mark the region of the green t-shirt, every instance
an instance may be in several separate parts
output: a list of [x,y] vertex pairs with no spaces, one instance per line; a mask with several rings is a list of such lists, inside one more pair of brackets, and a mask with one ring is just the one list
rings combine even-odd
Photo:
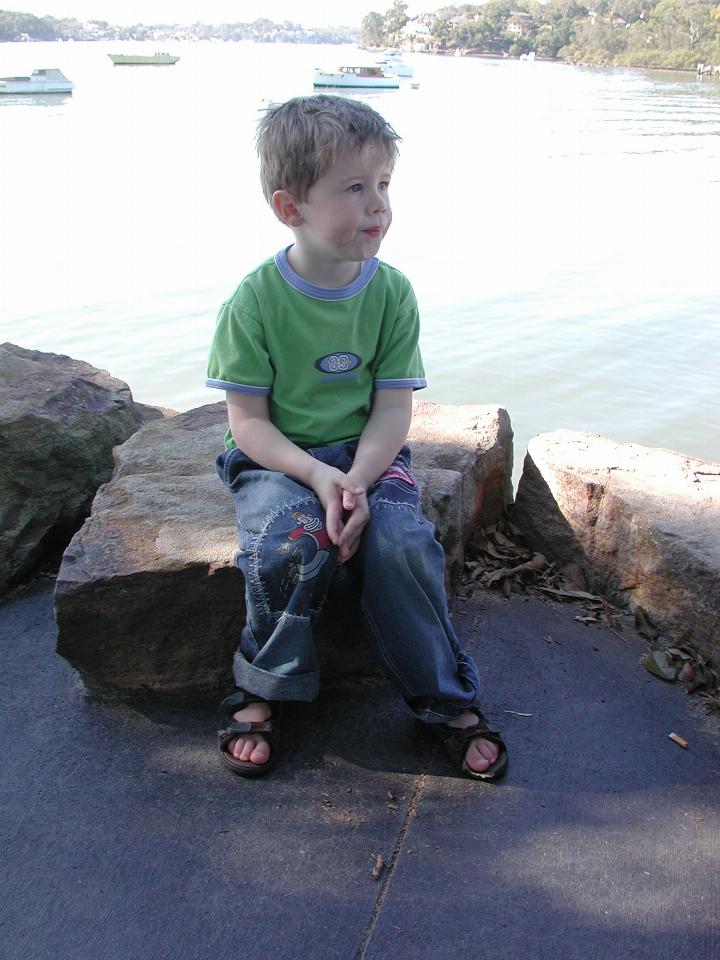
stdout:
[[[358,278],[345,288],[327,289],[310,284],[291,269],[285,249],[250,273],[221,307],[209,358],[206,385],[219,389],[269,396],[270,419],[287,438],[302,446],[333,444],[357,439],[369,417],[374,389],[421,388],[427,386],[418,345],[419,323],[417,304],[411,285],[400,272],[375,258],[363,263]],[[236,446],[229,430],[225,446]]]

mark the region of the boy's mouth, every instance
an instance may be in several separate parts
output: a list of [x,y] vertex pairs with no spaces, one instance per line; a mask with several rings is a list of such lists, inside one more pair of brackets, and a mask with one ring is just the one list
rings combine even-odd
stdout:
[[367,235],[371,237],[381,237],[383,232],[381,227],[373,227],[363,230],[362,232]]

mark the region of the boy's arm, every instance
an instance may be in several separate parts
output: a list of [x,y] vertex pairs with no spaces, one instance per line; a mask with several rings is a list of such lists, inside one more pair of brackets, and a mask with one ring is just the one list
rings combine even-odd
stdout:
[[365,492],[382,474],[393,461],[406,440],[412,417],[412,388],[387,388],[374,391],[371,414],[361,434],[353,465],[347,475],[361,487],[364,492],[354,495],[349,491],[343,495],[343,506],[350,514],[338,541],[341,560],[347,560],[356,550],[363,530],[369,519],[369,510]]
[[406,440],[412,417],[412,388],[387,388],[374,391],[371,413],[360,437],[353,465],[348,474],[366,489],[376,481],[393,461]]
[[343,498],[354,501],[355,497],[365,493],[363,489],[355,478],[317,460],[288,439],[270,420],[267,396],[255,395],[237,391],[226,391],[226,398],[230,430],[237,445],[248,457],[267,469],[288,474],[315,491],[326,512],[326,524],[328,535],[333,543],[338,544],[343,528]]

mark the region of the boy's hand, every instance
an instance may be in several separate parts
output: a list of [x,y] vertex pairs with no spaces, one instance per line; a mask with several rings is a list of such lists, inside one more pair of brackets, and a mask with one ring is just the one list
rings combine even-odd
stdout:
[[[356,481],[340,470],[317,461],[313,468],[309,481],[326,513],[326,529],[331,542],[339,547],[341,563],[350,558],[358,547],[361,533],[369,518],[369,512],[364,488]],[[345,511],[351,514],[346,526]],[[349,534],[344,533],[349,526]]]
[[369,521],[370,515],[366,492],[360,485],[355,484],[356,489],[360,491],[352,494],[345,490],[343,491],[342,502],[343,510],[350,515],[345,517],[345,523],[338,542],[340,562],[345,562],[353,556],[359,545],[363,530]]

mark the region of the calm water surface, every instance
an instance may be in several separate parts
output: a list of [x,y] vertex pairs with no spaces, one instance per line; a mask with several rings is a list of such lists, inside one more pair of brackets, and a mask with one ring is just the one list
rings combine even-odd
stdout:
[[[381,255],[409,275],[419,297],[423,321],[422,347],[430,386],[423,396],[439,402],[497,404],[508,408],[516,434],[516,462],[521,462],[529,436],[562,427],[586,430],[720,460],[720,309],[717,238],[720,208],[720,84],[684,74],[596,70],[564,65],[418,56],[411,58],[420,87],[365,95],[405,138],[392,189],[394,221]],[[251,137],[262,101],[311,92],[312,66],[346,64],[359,56],[351,48],[210,43],[174,45],[182,60],[168,68],[114,68],[105,53],[128,45],[76,44],[0,44],[0,76],[58,65],[77,84],[72,98],[0,98],[0,209],[4,253],[0,262],[0,339],[89,361],[127,381],[140,401],[184,409],[221,398],[203,387],[205,360],[218,306],[250,268],[291,239],[263,203]]]

